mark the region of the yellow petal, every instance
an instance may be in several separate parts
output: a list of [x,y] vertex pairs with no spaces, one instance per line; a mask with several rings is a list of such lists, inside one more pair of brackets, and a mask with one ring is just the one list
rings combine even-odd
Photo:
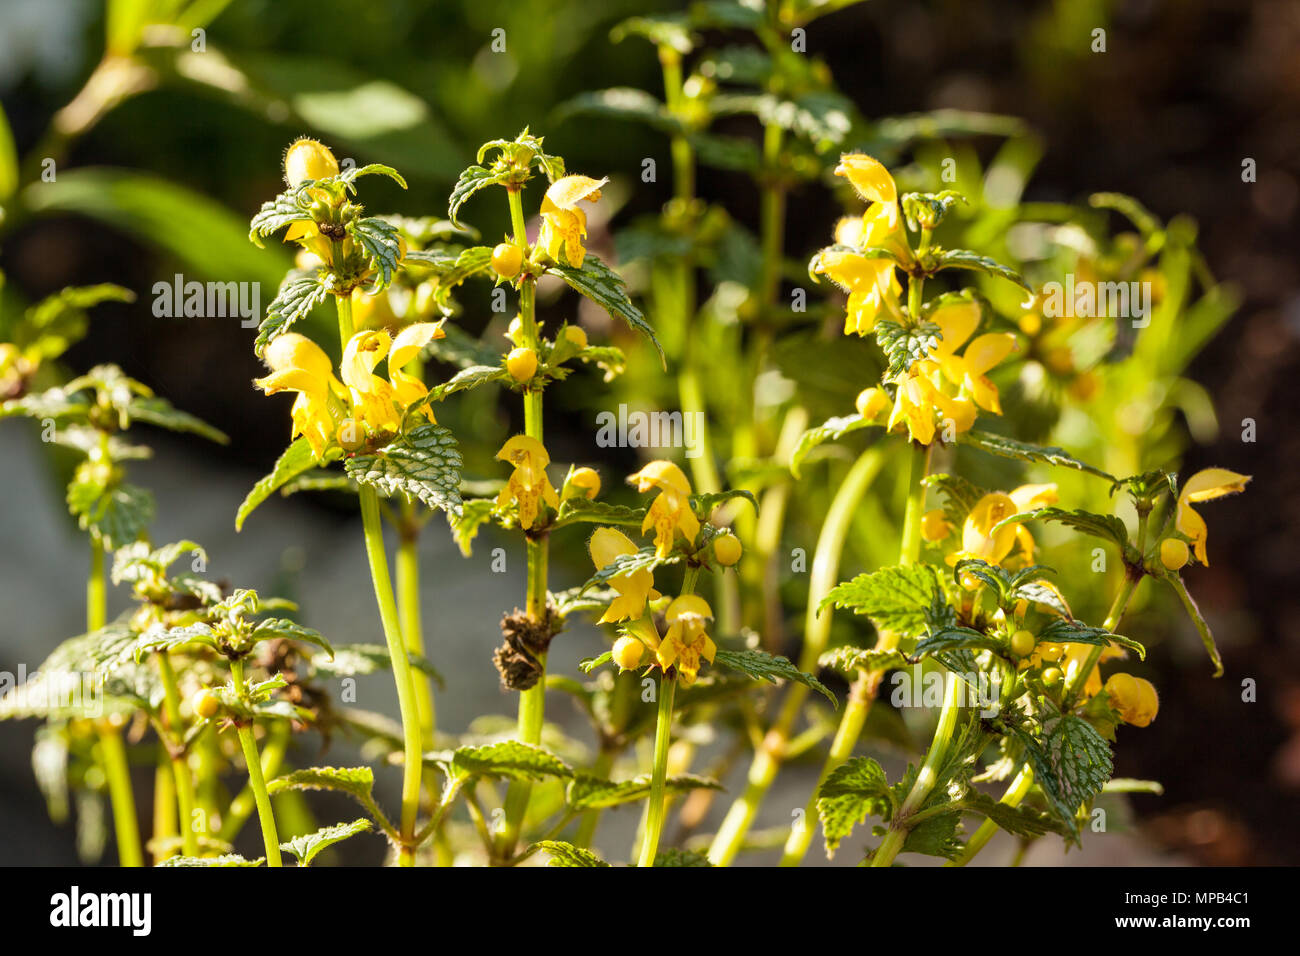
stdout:
[[982,375],[1000,363],[1018,347],[1015,336],[1010,333],[986,333],[973,340],[964,353],[965,364],[969,374],[973,377]]
[[1196,502],[1211,500],[1243,491],[1252,476],[1245,475],[1221,468],[1208,468],[1195,473],[1183,486],[1180,492],[1180,500]]
[[527,461],[535,468],[545,468],[550,462],[549,454],[542,443],[533,437],[525,435],[518,435],[508,439],[497,454],[497,459],[513,463],[517,465]]
[[593,533],[588,546],[591,558],[596,569],[599,570],[610,565],[620,556],[633,553],[638,550],[635,544],[627,535],[612,527],[600,527]]
[[897,202],[897,189],[892,177],[884,165],[869,155],[859,153],[842,155],[834,174],[846,177],[863,198],[871,202],[892,203]]
[[973,301],[952,303],[941,306],[931,316],[929,320],[940,326],[942,338],[932,354],[938,357],[951,355],[964,343],[968,340],[978,326],[981,319],[981,313],[979,305]]
[[691,488],[688,480],[678,465],[666,460],[656,460],[650,462],[637,472],[628,477],[628,482],[636,485],[639,492],[646,492],[656,488],[682,496],[690,496]]
[[392,370],[400,370],[410,363],[427,344],[436,339],[444,338],[443,321],[433,323],[415,323],[406,327],[393,339],[389,356],[390,380]]
[[340,369],[343,382],[351,388],[359,392],[368,392],[372,390],[373,370],[387,354],[391,344],[391,338],[386,331],[361,331],[352,336],[344,348]]
[[568,175],[554,182],[548,189],[543,200],[541,211],[545,213],[558,209],[570,210],[581,200],[595,201],[599,199],[601,188],[609,182],[607,178],[597,180],[581,175]]
[[1018,511],[1023,512],[1034,510],[1054,504],[1059,500],[1058,487],[1055,483],[1021,485],[1008,494],[1015,503]]

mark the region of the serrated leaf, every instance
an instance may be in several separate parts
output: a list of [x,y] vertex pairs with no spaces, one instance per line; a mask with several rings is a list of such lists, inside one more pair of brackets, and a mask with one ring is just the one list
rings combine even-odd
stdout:
[[938,269],[959,269],[976,271],[1001,278],[1014,283],[1032,294],[1033,290],[1026,280],[1016,271],[987,256],[983,256],[969,250],[936,250],[934,254]]
[[713,867],[706,852],[698,850],[692,850],[676,848],[668,848],[657,853],[652,866],[657,867]]
[[372,828],[372,822],[367,818],[361,818],[350,823],[334,825],[320,829],[310,834],[299,836],[280,844],[281,849],[292,854],[298,860],[299,866],[308,867],[316,856],[328,847]]
[[472,366],[461,370],[447,381],[430,389],[428,397],[429,401],[439,401],[451,394],[475,388],[493,382],[507,383],[511,381],[508,371],[500,365]]
[[348,231],[370,258],[372,268],[378,270],[378,276],[366,290],[372,294],[386,288],[391,284],[393,273],[397,270],[401,254],[400,233],[396,226],[386,220],[376,217],[366,217],[349,224]]
[[986,494],[986,490],[959,476],[941,473],[926,476],[922,483],[928,488],[936,488],[944,497],[943,507],[945,519],[954,528],[960,528],[974,505]]
[[977,790],[970,789],[962,801],[963,808],[984,815],[1000,828],[1016,836],[1027,838],[1032,838],[1052,832],[1069,837],[1069,830],[1056,818],[1031,807],[1013,806],[997,801],[990,796]]
[[359,483],[373,486],[384,496],[403,494],[417,497],[429,507],[459,514],[462,504],[459,489],[462,460],[456,440],[449,430],[437,424],[427,423],[399,436],[378,452],[350,457],[345,462],[346,472]]
[[254,860],[249,860],[237,854],[225,854],[220,856],[210,857],[193,857],[179,856],[171,857],[157,864],[158,867],[186,868],[191,867],[259,867],[265,862],[265,857],[260,857]]
[[561,278],[572,288],[604,309],[612,317],[623,321],[636,331],[647,337],[658,351],[663,365],[667,367],[665,353],[652,327],[627,295],[624,280],[596,256],[589,254],[584,258],[581,269],[555,262],[546,272]]
[[453,537],[463,556],[468,557],[472,554],[472,543],[482,525],[490,521],[496,506],[495,499],[470,499],[462,501],[461,511],[457,514],[449,511],[446,513]]
[[838,707],[838,702],[833,693],[812,675],[801,671],[787,658],[752,649],[733,650],[718,648],[713,665],[736,671],[752,679],[776,683],[781,680],[789,680],[805,685],[826,697],[833,707]]
[[107,489],[93,481],[74,480],[68,487],[67,502],[70,511],[78,520],[79,527],[101,539],[106,549],[113,550],[138,540],[145,534],[154,517],[155,507],[153,495],[147,490],[128,483],[122,483]]
[[934,570],[925,564],[885,568],[860,575],[833,588],[820,603],[819,610],[830,605],[869,617],[879,629],[892,631],[905,636],[919,636],[925,627],[925,612],[938,585],[938,578]]
[[514,740],[509,740],[489,745],[462,747],[452,752],[448,766],[453,776],[483,776],[516,779],[539,780],[547,777],[568,778],[573,776],[573,771],[563,760],[541,747]]
[[882,671],[887,669],[907,666],[909,662],[900,651],[846,646],[841,646],[822,654],[818,661],[818,666],[837,670],[850,676],[860,670],[867,671]]
[[390,166],[372,163],[359,167],[353,166],[340,172],[334,179],[350,184],[362,176],[375,175],[382,175],[394,181],[403,189],[407,189],[407,184],[404,178],[397,170]]
[[325,767],[316,767],[296,770],[268,782],[267,789],[271,795],[284,790],[328,790],[344,792],[365,803],[370,801],[374,783],[373,770],[368,767],[345,768]]
[[[320,655],[312,656],[312,667],[317,676],[327,678],[340,678],[374,673],[383,670],[391,669],[391,660],[386,646],[378,644],[348,644],[335,647],[333,657],[327,660]],[[408,659],[411,666],[427,674],[441,683],[443,678],[425,657],[408,651]]]
[[306,318],[315,307],[325,302],[329,295],[329,290],[322,278],[315,273],[305,274],[296,270],[288,275],[267,309],[267,314],[259,326],[259,331],[254,344],[254,351],[261,358],[266,348],[275,338],[291,329],[294,324]]
[[1050,621],[1039,631],[1038,637],[1040,641],[1055,643],[1078,643],[1104,647],[1112,643],[1131,649],[1138,653],[1140,659],[1145,659],[1145,649],[1143,645],[1127,637],[1111,633],[1100,627],[1091,626],[1075,620],[1058,618]]
[[1103,470],[1075,458],[1061,448],[1052,446],[1041,446],[977,429],[972,429],[959,435],[959,441],[995,455],[1024,461],[1045,463],[1070,468],[1094,475],[1114,482],[1116,478]]
[[580,593],[598,585],[605,584],[613,578],[639,570],[654,570],[661,566],[680,562],[682,558],[681,554],[672,553],[663,557],[659,556],[653,547],[646,547],[632,553],[621,555],[608,565],[598,570],[582,587]]
[[1012,523],[1022,523],[1034,520],[1043,520],[1062,524],[1079,532],[1114,542],[1123,550],[1129,543],[1127,527],[1118,516],[1097,514],[1082,510],[1069,511],[1053,507],[1047,507],[1016,514],[998,523],[990,532],[992,534],[1005,525]]
[[504,181],[504,173],[495,173],[480,165],[472,165],[461,172],[448,201],[448,218],[455,226],[461,226],[459,211],[464,202],[481,189]]
[[958,859],[964,847],[956,836],[957,828],[960,822],[960,812],[956,810],[945,812],[939,812],[925,818],[909,830],[899,852],[913,852],[953,860]]
[[562,841],[544,840],[533,844],[529,847],[530,851],[540,850],[545,852],[551,857],[548,866],[563,867],[607,867],[611,865],[602,860],[593,852]]
[[[652,777],[646,773],[624,781],[607,780],[579,773],[566,786],[566,803],[575,810],[601,809],[636,801],[649,795]],[[668,793],[678,793],[698,789],[723,790],[721,784],[710,778],[687,774],[667,778],[665,785]]]
[[657,130],[673,135],[679,134],[684,131],[682,123],[656,97],[638,88],[619,87],[582,93],[564,102],[557,110],[557,119],[561,120],[574,116],[591,116],[643,123]]
[[280,618],[267,618],[258,622],[253,631],[254,640],[263,640],[279,638],[311,644],[322,648],[332,657],[334,652],[328,641],[319,632],[288,619]]
[[918,658],[959,649],[977,649],[1000,650],[1003,646],[1001,641],[971,628],[957,625],[944,625],[934,629],[918,642],[914,650],[913,657]]
[[816,804],[818,817],[822,825],[828,859],[833,856],[841,841],[870,815],[877,815],[887,820],[892,812],[889,784],[883,769],[873,758],[860,757],[849,760],[833,771],[818,789]]
[[644,521],[647,509],[643,507],[632,507],[588,499],[584,497],[572,497],[562,501],[560,509],[550,528],[555,529],[571,524],[584,522],[611,525],[619,525],[640,528]]
[[1016,735],[1022,743],[1038,784],[1059,820],[1066,825],[1077,841],[1076,812],[1101,790],[1110,777],[1113,767],[1109,746],[1096,729],[1081,717],[1066,715],[1045,723],[1042,744],[1023,732]]
[[850,415],[833,417],[819,425],[809,429],[801,435],[790,459],[790,472],[795,478],[799,478],[801,465],[811,451],[824,442],[837,440],[844,435],[871,426],[873,421],[855,413]]
[[196,434],[220,444],[228,444],[229,438],[224,433],[193,415],[177,409],[165,399],[154,396],[141,396],[133,398],[126,408],[127,415],[132,421],[142,422],[173,431]]
[[911,328],[890,320],[882,320],[877,323],[875,330],[877,342],[889,361],[885,375],[890,380],[905,372],[935,349],[943,338],[940,326],[933,322],[921,321]]
[[250,513],[275,491],[297,476],[317,465],[311,446],[306,437],[299,437],[283,452],[270,473],[255,484],[239,507],[235,520],[235,527],[238,532]]
[[304,183],[290,189],[263,203],[258,212],[250,222],[249,240],[260,249],[264,246],[262,240],[295,222],[308,222],[314,220],[303,204]]

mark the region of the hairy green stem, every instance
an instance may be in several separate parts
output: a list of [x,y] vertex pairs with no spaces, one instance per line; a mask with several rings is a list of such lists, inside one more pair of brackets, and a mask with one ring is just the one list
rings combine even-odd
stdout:
[[[249,784],[255,799],[261,828],[268,867],[282,867],[280,846],[274,815],[262,770],[262,764],[254,736],[252,724],[242,722],[236,727],[249,778]],[[231,661],[231,673],[236,692],[242,697],[246,694],[243,663],[239,660]]]
[[[263,779],[275,779],[282,764],[291,734],[288,722],[278,721],[268,727],[266,745],[260,750]],[[233,841],[256,808],[256,801],[251,785],[246,786],[231,800],[218,835],[225,843]]]
[[99,732],[100,753],[108,785],[114,821],[115,837],[120,865],[124,867],[139,867],[144,865],[125,746],[120,731],[115,729],[104,729]]
[[660,680],[652,774],[644,837],[637,865],[641,867],[653,867],[665,816],[665,791],[668,755],[671,741],[671,728],[675,682],[665,674]]
[[[396,557],[396,577],[400,624],[407,652],[422,657],[426,655],[421,613],[418,546],[418,532],[404,525],[399,531],[399,545]],[[432,686],[432,677],[423,674],[414,681],[423,746],[432,750],[436,725],[436,712]],[[408,502],[404,507],[404,513],[411,508]]]
[[177,679],[166,650],[156,653],[164,691],[164,710],[168,738],[166,742],[173,773],[179,813],[178,818],[183,854],[187,856],[197,856],[199,851],[197,835],[194,829],[195,790],[188,761],[182,747],[184,732],[180,709],[180,699]]

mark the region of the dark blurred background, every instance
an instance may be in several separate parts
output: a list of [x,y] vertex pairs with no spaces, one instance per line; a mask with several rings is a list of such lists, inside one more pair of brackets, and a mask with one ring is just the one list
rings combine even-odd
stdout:
[[[1190,370],[1213,396],[1222,427],[1216,443],[1190,448],[1184,473],[1215,463],[1254,475],[1248,495],[1210,507],[1212,566],[1187,574],[1223,645],[1228,677],[1214,682],[1196,657],[1152,660],[1162,696],[1160,719],[1148,732],[1126,734],[1118,751],[1117,775],[1161,780],[1167,794],[1134,800],[1144,836],[1156,849],[1208,864],[1300,863],[1300,608],[1295,543],[1300,527],[1300,431],[1295,430],[1300,329],[1300,5],[1292,0],[951,0],[944,2],[871,1],[819,19],[808,29],[808,50],[829,62],[838,84],[868,118],[947,106],[1013,114],[1037,131],[1046,150],[1025,198],[1075,200],[1099,189],[1131,193],[1164,219],[1185,211],[1198,222],[1201,247],[1215,276],[1236,286],[1242,307]],[[450,186],[481,141],[532,126],[575,172],[633,177],[643,157],[667,153],[658,135],[630,125],[587,119],[552,122],[554,106],[582,90],[627,85],[659,91],[659,67],[648,45],[609,42],[608,27],[629,15],[673,8],[672,4],[543,0],[357,3],[340,0],[236,0],[208,27],[207,42],[258,83],[256,91],[228,91],[181,74],[125,102],[72,144],[58,169],[107,166],[143,171],[189,187],[244,221],[277,187],[279,153],[294,134],[313,132],[359,162],[392,162],[411,181],[399,207],[443,216]],[[285,443],[286,419],[246,383],[261,371],[248,348],[252,332],[233,335],[228,323],[153,318],[147,289],[180,268],[155,246],[102,220],[49,214],[11,225],[0,251],[10,301],[33,300],[65,285],[113,281],[143,292],[136,304],[100,306],[89,337],[66,357],[73,368],[113,360],[179,405],[237,437],[225,449],[150,436],[177,461],[225,473],[242,489],[263,472]],[[0,94],[22,156],[42,142],[53,115],[79,90],[103,51],[103,10],[91,0],[6,0],[0,7]],[[28,732],[0,724],[7,761],[5,828],[49,829],[30,781],[22,775]],[[827,191],[813,184],[794,196],[786,240],[795,259],[818,247],[837,208]],[[328,128],[331,101],[368,86],[373,91],[409,90],[406,98],[340,128]],[[753,187],[743,177],[704,172],[698,189],[748,223],[757,219]],[[668,196],[668,183],[631,194],[619,217],[654,211]],[[505,217],[485,203],[471,213],[489,239],[505,229]],[[376,181],[366,192],[379,213],[399,192]],[[21,560],[25,541],[6,538],[7,570]],[[507,56],[488,54],[494,28],[506,30]],[[1258,681],[1258,702],[1243,704],[1240,681]],[[1242,443],[1240,422],[1256,419],[1257,443]],[[301,515],[322,517],[332,505],[303,501]],[[1091,30],[1106,29],[1106,52],[1091,52]],[[62,634],[13,635],[48,648]],[[1257,182],[1242,183],[1242,162],[1257,164]],[[3,666],[16,655],[6,634]],[[469,292],[467,315],[483,305]],[[58,525],[57,497],[47,520]]]

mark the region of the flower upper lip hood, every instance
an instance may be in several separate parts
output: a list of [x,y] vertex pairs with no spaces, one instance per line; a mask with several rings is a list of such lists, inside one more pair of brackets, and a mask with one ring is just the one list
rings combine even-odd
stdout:
[[629,476],[628,481],[635,484],[639,492],[646,492],[655,488],[687,497],[691,494],[690,483],[678,465],[666,460],[656,460],[649,463],[636,473]]
[[553,259],[577,268],[582,266],[585,256],[585,249],[581,242],[587,235],[586,213],[576,204],[582,201],[596,202],[600,197],[602,187],[608,182],[607,178],[597,180],[581,175],[569,175],[556,180],[547,190],[540,209],[543,220],[539,243]]
[[298,393],[291,411],[293,425],[292,438],[301,435],[306,437],[317,460],[321,459],[333,435],[335,422],[330,410],[334,391],[342,392],[343,386],[334,376],[332,363],[327,354],[311,340],[297,333],[286,333],[279,336],[267,346],[265,358],[272,371],[265,377],[254,380],[254,384],[269,395],[285,390]]
[[1190,539],[1197,559],[1204,565],[1209,565],[1206,545],[1208,530],[1204,521],[1190,505],[1242,492],[1252,477],[1221,468],[1208,468],[1195,473],[1181,488],[1176,505],[1176,529]]
[[[597,623],[609,623],[638,618],[644,614],[647,601],[659,598],[661,594],[653,588],[653,573],[645,568],[614,576],[608,583],[620,595],[610,605]],[[634,553],[638,550],[634,542],[619,530],[611,527],[601,527],[595,531],[589,543],[589,553],[597,570],[610,566],[619,556]]]
[[1057,502],[1057,485],[1050,483],[1021,485],[1009,493],[991,492],[985,495],[971,508],[962,528],[962,552],[949,558],[951,564],[962,558],[977,558],[992,564],[1001,564],[1011,552],[1018,541],[1028,560],[1032,560],[1034,541],[1027,528],[1021,523],[997,525],[1016,514],[1024,513]]

